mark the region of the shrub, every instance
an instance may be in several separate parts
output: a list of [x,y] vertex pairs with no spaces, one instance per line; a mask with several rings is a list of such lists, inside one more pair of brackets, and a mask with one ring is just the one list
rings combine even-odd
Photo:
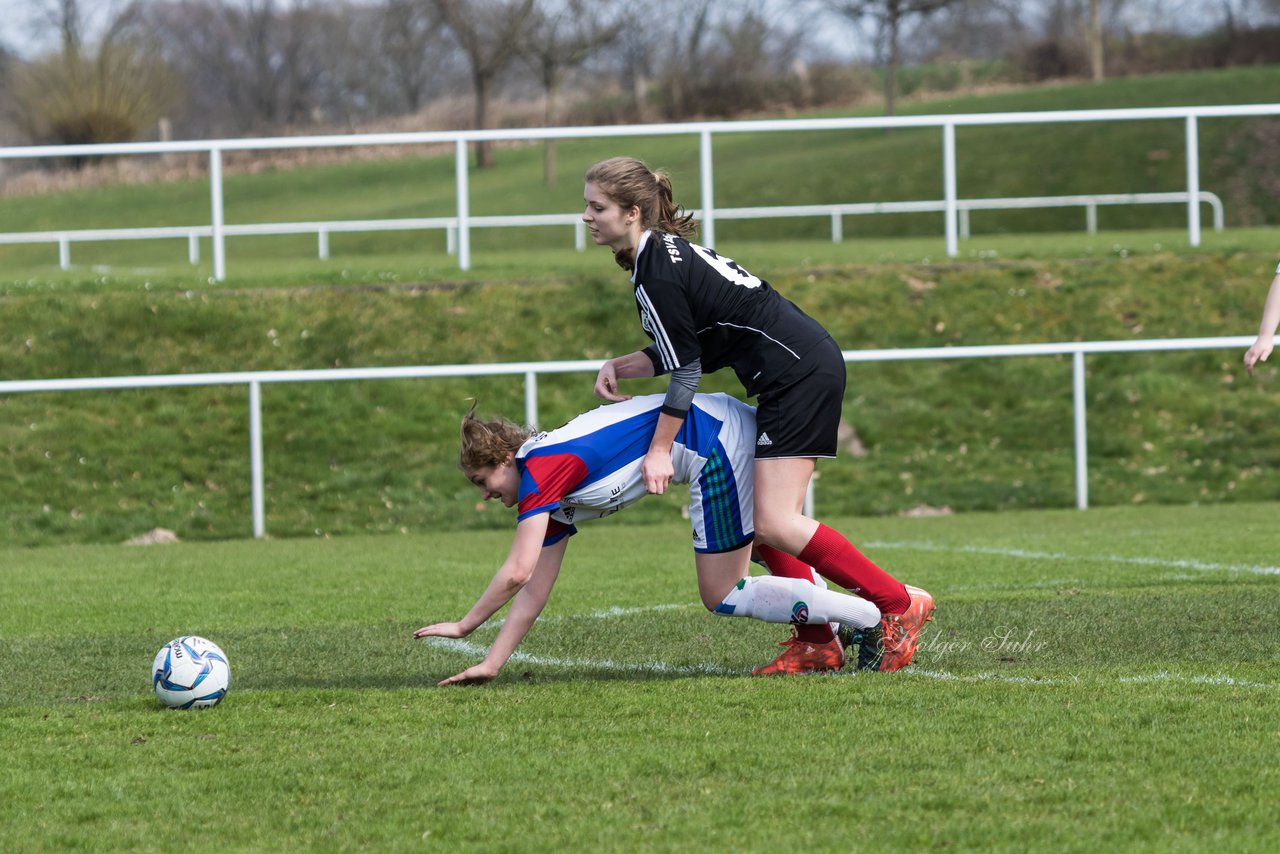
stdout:
[[129,43],[116,42],[103,45],[92,59],[75,51],[49,55],[15,69],[11,79],[16,123],[32,142],[40,144],[85,144],[129,141],[141,138],[159,121],[174,99],[176,87],[167,67],[142,47]]

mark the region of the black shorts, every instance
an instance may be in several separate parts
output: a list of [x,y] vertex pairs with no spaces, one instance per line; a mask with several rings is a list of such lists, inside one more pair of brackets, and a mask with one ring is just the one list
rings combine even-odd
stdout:
[[838,345],[829,336],[806,355],[794,371],[789,371],[789,381],[779,388],[762,392],[758,398],[756,452],[756,459],[803,458],[833,458],[837,455],[838,437],[846,379],[845,363]]

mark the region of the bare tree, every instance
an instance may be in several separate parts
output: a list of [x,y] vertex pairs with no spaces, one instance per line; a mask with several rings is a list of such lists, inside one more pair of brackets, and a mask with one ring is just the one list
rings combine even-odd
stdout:
[[1103,31],[1099,6],[1099,0],[1089,0],[1089,21],[1087,41],[1089,46],[1089,51],[1091,75],[1093,82],[1098,83],[1104,81],[1104,54]]
[[[434,0],[436,7],[470,62],[475,100],[475,126],[482,129],[488,126],[489,101],[496,78],[516,57],[523,43],[527,25],[534,8],[535,0]],[[487,142],[478,141],[475,147],[478,168],[486,168],[493,163]]]
[[347,105],[336,102],[347,95],[340,64],[363,54],[348,34],[355,18],[371,14],[369,9],[319,0],[150,0],[146,5],[149,25],[162,41],[166,58],[184,75],[189,89],[188,120],[198,128],[238,133],[312,122],[348,113]]
[[447,32],[438,7],[427,0],[385,0],[378,27],[378,49],[374,52],[381,63],[386,77],[408,112],[415,112],[423,107],[432,91],[432,84],[447,64],[447,57],[453,46],[446,44]]
[[[615,40],[623,27],[622,19],[606,17],[595,0],[567,0],[550,11],[543,8],[536,9],[527,28],[527,37],[520,54],[538,78],[545,95],[544,124],[549,127],[558,122],[558,99],[561,87],[568,72],[580,66],[589,56]],[[548,139],[544,144],[544,184],[551,187],[556,181],[555,141]]]
[[713,35],[712,16],[718,10],[727,15],[736,14],[744,0],[719,0],[718,5],[712,0],[649,0],[645,6],[643,25],[634,24],[625,27],[619,35],[617,52],[621,75],[631,91],[634,117],[638,120],[645,120],[651,117],[655,91],[662,97],[661,109],[665,118],[678,118],[687,116],[690,105],[687,95],[692,83],[703,75],[709,35]]
[[885,71],[884,84],[885,114],[891,116],[896,114],[897,74],[900,63],[902,29],[907,22],[922,19],[961,0],[823,0],[826,6],[846,19],[856,26],[869,19],[874,23],[877,33],[877,51]]
[[932,56],[957,56],[974,59],[993,59],[1006,57],[1024,45],[1031,35],[1031,23],[1027,18],[1026,4],[1017,0],[965,0],[946,8],[920,22],[913,33],[917,58]]
[[24,65],[13,74],[12,93],[16,122],[26,135],[38,142],[71,143],[115,142],[135,139],[154,127],[174,95],[174,78],[139,25],[141,0],[116,5],[113,16],[105,19],[102,35],[87,44],[85,21],[77,0],[60,0],[57,4],[44,7],[46,23],[57,31],[59,48]]
[[672,54],[668,60],[663,78],[670,92],[672,114],[678,118],[688,114],[686,81],[698,74],[699,56],[704,46],[712,5],[711,0],[696,0],[683,4],[686,18],[683,24],[683,33],[677,33],[671,44]]

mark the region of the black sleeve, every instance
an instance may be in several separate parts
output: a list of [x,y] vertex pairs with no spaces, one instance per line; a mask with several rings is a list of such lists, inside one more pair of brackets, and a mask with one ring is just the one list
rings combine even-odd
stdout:
[[655,374],[667,373],[701,358],[702,354],[692,311],[681,274],[693,263],[693,258],[682,260],[683,271],[663,246],[647,247],[645,255],[658,254],[658,260],[645,265],[644,279],[637,281],[635,296],[645,330],[654,339],[653,352],[657,357]]
[[654,376],[661,376],[669,371],[664,367],[657,350],[656,344],[651,344],[642,351],[649,359],[653,367]]

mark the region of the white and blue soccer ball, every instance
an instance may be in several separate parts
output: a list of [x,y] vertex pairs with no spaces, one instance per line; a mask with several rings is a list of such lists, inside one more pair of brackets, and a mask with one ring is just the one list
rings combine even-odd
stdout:
[[171,708],[183,709],[212,707],[221,702],[229,689],[230,677],[229,660],[221,648],[213,642],[199,636],[182,636],[171,641],[161,648],[154,659],[152,677],[154,691],[162,703]]

